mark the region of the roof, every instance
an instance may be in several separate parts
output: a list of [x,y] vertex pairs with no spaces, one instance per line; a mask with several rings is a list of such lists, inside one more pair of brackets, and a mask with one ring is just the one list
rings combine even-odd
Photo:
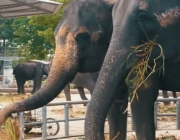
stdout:
[[55,13],[59,10],[62,5],[62,3],[56,2],[49,0],[0,0],[0,18],[11,18],[27,16],[34,15]]

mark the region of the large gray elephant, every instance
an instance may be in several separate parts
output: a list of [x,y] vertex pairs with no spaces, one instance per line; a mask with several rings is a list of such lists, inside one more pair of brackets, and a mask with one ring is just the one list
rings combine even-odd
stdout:
[[28,80],[33,80],[34,82],[32,93],[34,93],[38,90],[40,89],[42,82],[43,75],[49,76],[48,75],[48,74],[50,70],[50,62],[46,62],[37,60],[33,60],[29,61],[23,62],[17,65],[13,70],[13,75],[15,75],[16,83],[17,83],[18,93],[25,93],[24,86],[25,82]]
[[[88,99],[85,94],[84,88],[88,89],[91,95],[92,95],[94,89],[99,73],[100,72],[96,72],[92,73],[77,73],[75,77],[71,82],[72,83],[77,87],[79,93],[82,100],[88,100]],[[66,85],[64,89],[65,97],[66,97],[66,101],[71,101],[70,88],[70,83]]]
[[85,134],[86,140],[104,140],[104,122],[109,110],[115,112],[112,118],[115,122],[111,123],[117,126],[113,130],[116,136],[114,139],[121,140],[125,140],[126,136],[126,119],[127,119],[125,110],[127,107],[127,99],[130,94],[132,100],[131,104],[132,114],[137,140],[155,140],[154,108],[154,103],[157,98],[159,89],[170,91],[180,91],[180,47],[178,47],[180,43],[180,1],[178,0],[121,0],[117,0],[113,9],[113,32],[110,45],[104,61],[87,111],[85,123]]
[[62,18],[57,27],[55,31],[55,35],[56,49],[55,54],[49,74],[45,85],[29,98],[13,104],[11,104],[0,110],[0,126],[10,114],[14,112],[18,112],[22,111],[35,109],[41,107],[45,105],[54,99],[75,76],[78,72],[85,73],[89,72],[90,73],[99,71],[101,67],[106,53],[109,46],[110,39],[112,34],[112,18],[111,14],[113,5],[109,4],[105,1],[101,0],[72,0],[68,5],[63,13]]
[[[111,35],[112,24],[111,15],[112,6],[101,0],[81,0],[77,1],[73,1],[68,5],[63,14],[63,16],[55,32],[56,40],[56,51],[51,70],[46,84],[34,95],[27,99],[7,106],[0,111],[0,125],[11,113],[34,109],[45,105],[56,97],[69,81],[73,79],[77,72],[95,72],[100,70],[105,55],[108,48]],[[116,14],[116,10],[119,9],[120,1],[117,2],[114,11],[113,17],[118,16],[120,18],[124,17],[123,24],[116,24],[120,20],[114,20],[115,25],[110,47],[101,72],[96,89],[93,94],[93,99],[89,108],[86,120],[86,138],[98,140],[104,139],[103,134],[103,129],[105,117],[109,111],[108,119],[110,128],[110,139],[116,138],[117,139],[125,139],[126,135],[126,120],[127,118],[125,110],[127,106],[127,99],[128,95],[127,92],[128,88],[124,80],[129,69],[131,69],[136,61],[142,60],[134,54],[134,60],[130,63],[124,63],[129,53],[126,52],[126,48],[119,49],[119,45],[127,46],[128,51],[132,44],[131,40],[142,36],[133,36],[134,31],[139,30],[138,25],[140,24],[133,24],[125,21],[129,20],[129,14],[124,11],[128,10],[129,13],[133,8],[128,8],[128,5],[132,6],[130,0],[122,1],[121,2],[123,7],[121,12]],[[148,139],[153,140],[155,134],[153,122],[151,118],[153,109],[151,101],[156,99],[156,93],[158,96],[158,91],[150,84],[152,90],[144,93],[146,94],[138,93],[139,99],[140,102],[133,102],[134,107],[133,108],[133,118],[135,118],[135,123],[138,139]],[[137,23],[142,17],[148,20],[156,21],[153,15],[146,17],[146,12],[140,12],[138,17]],[[148,30],[151,26],[151,23],[142,21]],[[125,30],[129,29],[126,33],[131,33],[130,36],[125,34],[126,32],[118,32],[118,29]],[[152,33],[156,31],[155,24],[153,24]],[[123,40],[119,42],[120,38],[125,39],[130,39],[124,43]],[[118,68],[117,69],[107,66],[111,64]],[[160,82],[162,89],[166,90],[165,86]],[[141,113],[146,115],[139,117],[137,113]],[[123,84],[116,88],[118,84],[116,81]],[[158,80],[153,83],[156,88]],[[120,93],[113,96],[116,91]],[[113,64],[120,61],[119,65]],[[127,29],[124,25],[131,27]],[[138,3],[139,1],[135,0],[131,0]],[[147,80],[151,82],[151,77]],[[136,14],[132,14],[132,16],[137,16]],[[159,79],[163,81],[165,79],[161,78]],[[146,124],[142,127],[145,129],[141,129],[143,124]],[[162,76],[160,72],[158,76]],[[95,107],[91,104],[95,103]],[[122,67],[117,67],[122,64]],[[105,107],[100,105],[105,104]],[[136,124],[139,123],[139,128]],[[115,53],[113,47],[115,47]],[[143,42],[144,40],[139,39]],[[104,96],[101,94],[105,93]],[[94,107],[95,110],[91,109]],[[90,124],[91,126],[87,128]],[[96,91],[100,90],[100,92]],[[150,122],[146,122],[150,120]]]

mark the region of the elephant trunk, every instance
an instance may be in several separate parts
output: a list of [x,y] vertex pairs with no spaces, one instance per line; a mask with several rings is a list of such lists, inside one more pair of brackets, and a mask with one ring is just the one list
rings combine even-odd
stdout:
[[[118,87],[124,85],[126,75],[127,75],[130,65],[126,63],[128,61],[126,61],[130,52],[131,45],[132,46],[137,45],[137,35],[132,32],[137,33],[137,31],[134,27],[131,17],[132,13],[132,9],[133,11],[136,4],[131,2],[137,2],[135,1],[129,0],[125,0],[123,1],[118,1],[115,6],[116,9],[114,9],[113,18],[114,23],[113,24],[113,34],[112,34],[110,46],[107,53],[100,72],[91,100],[89,104],[86,116],[85,123],[85,136],[87,140],[104,140],[104,126],[105,120],[112,103],[117,99],[115,99],[116,95],[116,91],[120,88]],[[115,138],[116,136],[117,135],[113,136],[110,136]],[[133,65],[133,61],[131,64]],[[117,15],[116,13],[117,10]]]
[[[41,107],[45,105],[54,99],[63,89],[68,82],[73,79],[77,72],[78,68],[77,46],[75,42],[75,35],[72,33],[66,33],[66,42],[64,42],[64,37],[63,39],[61,34],[62,34],[60,29],[60,33],[56,35],[56,49],[55,54],[49,74],[48,78],[45,84],[45,85],[29,98],[9,105],[4,108],[5,109],[0,110],[0,126],[10,114],[16,112],[25,111],[35,109]],[[62,32],[64,33],[64,29]]]

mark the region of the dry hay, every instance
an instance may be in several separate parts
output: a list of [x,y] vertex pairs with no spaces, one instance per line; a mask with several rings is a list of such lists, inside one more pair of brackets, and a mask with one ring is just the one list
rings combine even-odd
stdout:
[[162,104],[158,104],[158,108],[157,112],[160,113],[176,113],[176,108],[175,104],[170,104],[165,106]]
[[155,139],[157,140],[179,140],[179,138],[175,137],[177,136],[171,135],[168,131],[166,132],[163,134],[162,134]]
[[[18,119],[17,121],[14,117],[13,119],[11,115],[10,117],[7,118],[4,124],[4,132],[5,132],[4,134],[6,138],[6,140],[19,140],[20,135],[20,131],[19,124]],[[12,95],[10,92],[9,97],[14,104],[14,100]]]
[[[161,104],[158,104],[157,109],[157,113],[160,114],[175,113],[176,113],[176,106],[173,104],[168,105],[164,106],[161,102]],[[162,117],[158,117],[158,121],[169,122],[171,122],[174,121],[172,122],[176,121],[176,116],[160,116]]]
[[[24,99],[29,98],[30,95],[28,94],[16,94],[9,93],[5,94],[0,94],[0,102],[12,102],[12,100],[17,101],[23,100]],[[13,100],[12,98],[13,96]]]
[[[135,54],[140,58],[141,58],[137,63],[129,72],[126,78],[126,82],[128,85],[132,85],[130,88],[134,90],[130,93],[130,97],[132,94],[132,98],[130,102],[131,104],[135,97],[138,99],[137,90],[144,84],[147,88],[146,82],[149,77],[154,73],[160,69],[163,69],[164,72],[164,57],[163,50],[160,44],[156,43],[155,41],[156,37],[154,40],[149,40],[149,39],[141,24],[140,25],[144,33],[147,38],[148,41],[142,45],[136,46],[131,47],[132,51],[128,56],[126,62],[128,63],[129,58],[134,54]],[[155,58],[153,60],[154,63],[152,67],[149,65],[149,61],[152,51],[154,47],[158,47],[160,50],[160,54]],[[157,68],[156,64],[157,60],[161,59],[161,57],[163,61],[161,67]],[[150,72],[147,71],[151,70],[150,71]],[[148,74],[148,75],[145,74],[149,73]]]
[[8,118],[5,123],[5,128],[4,126],[6,137],[8,138],[5,140],[19,140],[20,133],[19,124],[17,120],[10,118]]

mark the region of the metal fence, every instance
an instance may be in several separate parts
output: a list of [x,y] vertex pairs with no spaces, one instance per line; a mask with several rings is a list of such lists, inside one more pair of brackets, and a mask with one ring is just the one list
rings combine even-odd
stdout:
[[[22,111],[20,114],[20,140],[24,140],[24,128],[29,125],[41,125],[42,130],[42,134],[41,139],[53,139],[62,137],[66,137],[70,136],[69,131],[69,122],[76,121],[84,120],[84,118],[70,118],[69,115],[69,104],[82,104],[90,102],[88,101],[65,101],[67,102],[54,103],[50,103],[47,105],[43,107],[42,106],[42,111],[41,116],[42,114],[42,120],[37,122],[33,122],[27,123],[24,122],[24,114]],[[155,101],[155,106],[154,114],[155,120],[155,125],[157,129],[157,117],[168,116],[176,116],[176,129],[180,130],[180,99],[175,99],[169,98],[171,99],[157,99],[157,102],[156,103]],[[58,120],[49,121],[47,122],[47,108],[51,106],[64,106],[64,119]],[[157,111],[157,103],[158,102],[162,102],[163,101],[176,101],[176,113],[167,114],[169,113],[163,114],[158,114]],[[47,136],[47,123],[57,123],[63,122],[64,124],[64,135],[58,136]],[[133,127],[132,118],[130,122],[127,122],[131,124],[131,130],[129,131],[133,131]],[[127,116],[131,118],[131,115],[129,115]],[[165,130],[164,128],[163,130]],[[76,136],[75,134],[74,136]]]
[[[5,88],[3,89],[8,88],[17,88],[16,80],[14,75],[12,75],[12,71],[10,71],[10,72],[4,75],[0,75],[0,88],[2,89]],[[25,87],[26,88],[32,88],[33,86],[33,80],[28,80],[27,82],[26,80]]]

